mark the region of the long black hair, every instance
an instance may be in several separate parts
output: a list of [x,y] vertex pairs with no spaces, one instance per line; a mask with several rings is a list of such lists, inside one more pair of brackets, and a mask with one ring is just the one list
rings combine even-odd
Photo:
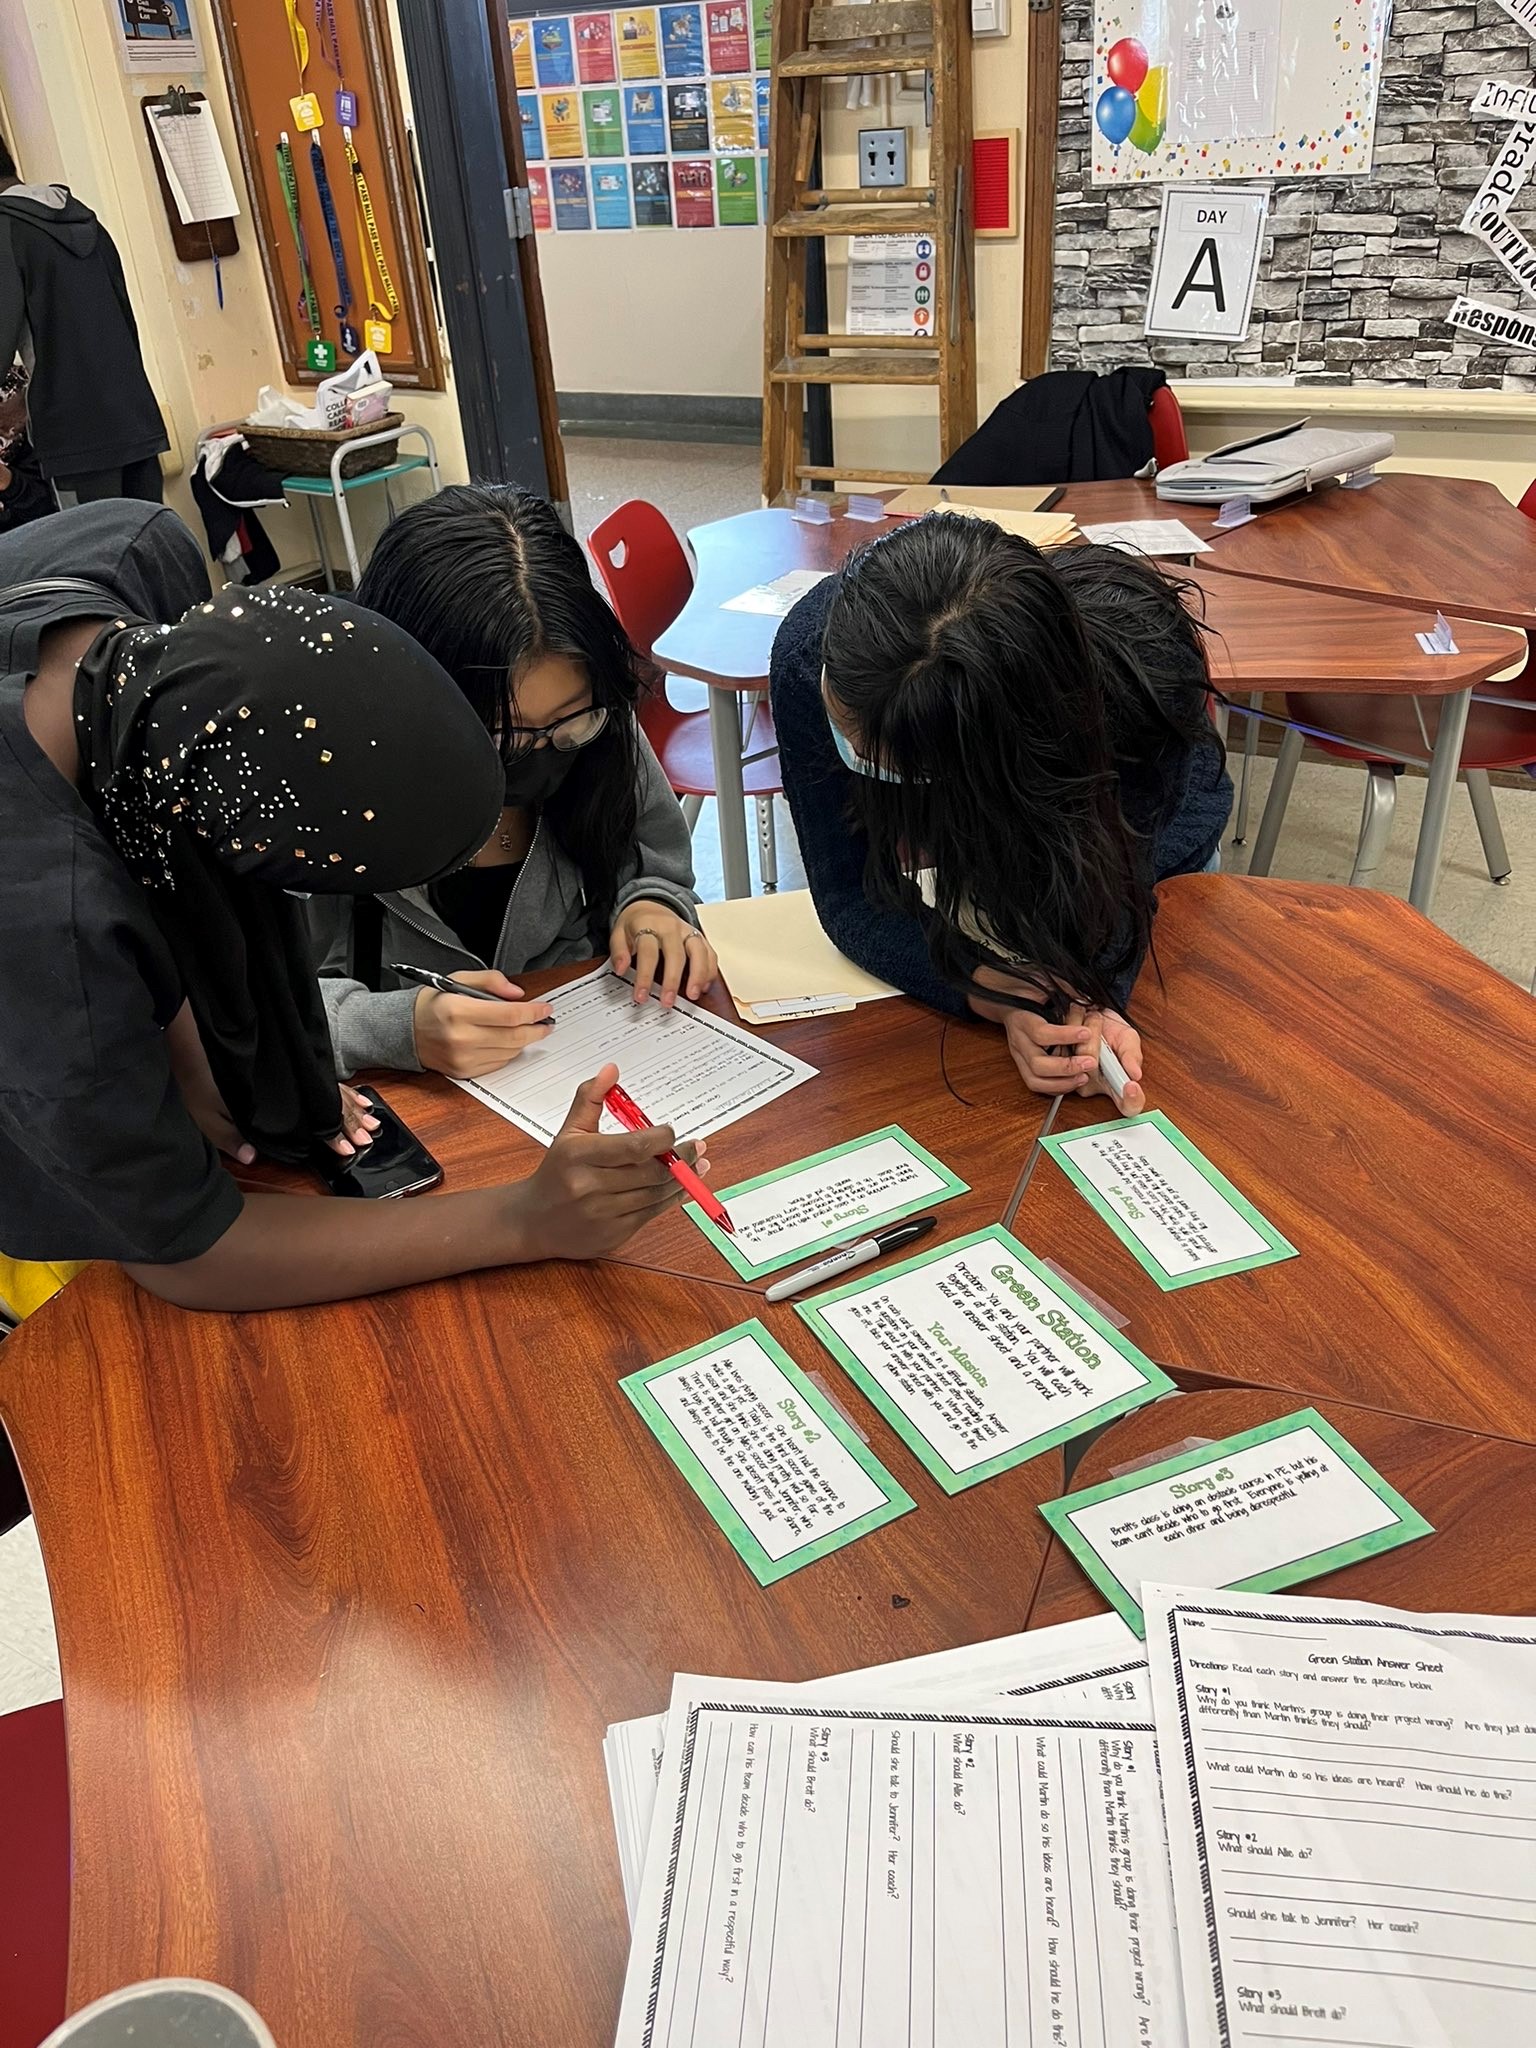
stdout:
[[1113,1007],[1113,985],[1136,967],[1149,944],[1155,905],[1150,845],[1123,814],[1117,760],[1204,745],[1211,732],[1202,701],[1206,675],[1200,628],[1177,586],[1140,559],[1101,547],[1042,552],[987,521],[935,514],[877,540],[845,564],[827,618],[823,646],[827,691],[855,733],[859,753],[898,780],[853,777],[855,810],[869,841],[867,885],[877,900],[913,907],[913,873],[932,871],[929,947],[938,970],[961,986],[983,965],[1013,976],[1021,1004],[1056,1008],[1063,989],[1092,1007]]
[[503,745],[514,711],[518,675],[534,662],[555,654],[576,662],[591,686],[593,703],[610,713],[599,738],[580,750],[565,781],[544,806],[545,819],[581,873],[594,928],[606,919],[634,845],[637,817],[638,746],[634,706],[642,681],[638,658],[612,611],[593,585],[581,545],[564,529],[550,501],[512,485],[453,485],[402,513],[381,535],[358,588],[358,599],[410,633],[453,677],[492,737]]

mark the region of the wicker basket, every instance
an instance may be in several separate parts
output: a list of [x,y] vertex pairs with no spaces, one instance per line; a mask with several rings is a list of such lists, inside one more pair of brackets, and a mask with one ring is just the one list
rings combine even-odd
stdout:
[[[335,452],[352,441],[395,431],[405,425],[404,414],[392,411],[377,420],[356,428],[336,430],[245,426],[241,428],[253,457],[280,476],[328,477]],[[340,477],[348,479],[382,470],[397,459],[396,445],[390,441],[363,448],[342,460]]]

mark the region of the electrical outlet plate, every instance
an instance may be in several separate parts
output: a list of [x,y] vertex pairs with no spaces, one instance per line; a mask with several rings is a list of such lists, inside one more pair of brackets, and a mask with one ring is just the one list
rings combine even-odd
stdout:
[[909,137],[907,128],[882,128],[859,130],[859,183],[862,188],[905,187],[908,183],[908,155]]

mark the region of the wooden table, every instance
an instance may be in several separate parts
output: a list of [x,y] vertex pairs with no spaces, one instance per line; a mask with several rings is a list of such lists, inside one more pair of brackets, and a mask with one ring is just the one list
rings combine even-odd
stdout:
[[[1062,1491],[1059,1453],[946,1500],[794,1316],[726,1277],[687,1225],[669,1220],[603,1266],[515,1269],[332,1308],[238,1317],[184,1315],[97,1268],[0,1348],[0,1408],[30,1487],[54,1597],[64,1678],[74,1823],[71,2003],[148,1974],[205,1974],[250,1997],[286,2048],[533,2044],[585,2048],[610,2040],[627,1941],[599,1742],[607,1722],[657,1708],[678,1668],[793,1679],[998,1635],[1023,1624],[1046,1551],[1038,1504]],[[1130,1337],[1190,1384],[1262,1382],[1284,1406],[1337,1397],[1401,1415],[1536,1441],[1529,1001],[1397,901],[1372,893],[1202,876],[1167,885],[1157,929],[1164,990],[1142,983],[1151,1095],[1302,1251],[1296,1261],[1163,1296],[1049,1162],[1041,1165],[1018,1218],[1019,1235],[1131,1315]],[[616,1387],[620,1377],[757,1312],[835,1392],[918,1510],[766,1591],[758,1589]],[[720,1183],[890,1120],[905,1123],[975,1174],[977,1194],[940,1212],[947,1235],[981,1218],[1038,1119],[991,1030],[953,1026],[945,1066],[969,1110],[941,1095],[932,1021],[899,1000],[785,1029],[779,1040],[821,1061],[824,1075],[715,1141]],[[396,1076],[387,1086],[462,1187],[524,1170],[532,1145],[446,1082]],[[1488,1454],[1483,1571],[1513,1524],[1488,1474],[1527,1469],[1507,1450]],[[1414,1497],[1414,1484],[1362,1426],[1355,1439]],[[1154,1443],[1195,1427],[1173,1406]],[[837,1032],[861,1057],[838,1065]]]
[[[1432,1536],[1306,1582],[1306,1596],[1362,1600],[1424,1612],[1463,1611],[1524,1615],[1536,1605],[1536,1448],[1328,1400],[1312,1404],[1435,1528]],[[1217,1441],[1293,1413],[1302,1405],[1287,1395],[1237,1390],[1198,1393],[1146,1407],[1112,1424],[1091,1444],[1073,1475],[1072,1491],[1099,1484],[1127,1465],[1176,1448],[1189,1436]],[[1030,1627],[1043,1627],[1104,1612],[1109,1606],[1054,1535],[1030,1614]]]
[[652,647],[654,660],[665,669],[709,683],[712,744],[725,892],[731,898],[751,894],[737,701],[739,693],[767,690],[772,645],[782,617],[723,609],[730,600],[793,569],[834,570],[855,547],[904,522],[896,520],[857,522],[840,515],[821,525],[798,521],[787,509],[769,508],[744,513],[690,529],[688,537],[695,559],[695,586],[685,607]]

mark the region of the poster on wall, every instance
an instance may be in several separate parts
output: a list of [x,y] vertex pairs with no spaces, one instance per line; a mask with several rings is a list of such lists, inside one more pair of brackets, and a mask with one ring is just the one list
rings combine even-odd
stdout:
[[1092,125],[1092,182],[1096,185],[1265,177],[1364,175],[1370,170],[1377,94],[1392,0],[1339,0],[1339,15],[1295,0],[1094,0],[1094,63],[1088,83]]
[[702,76],[705,70],[703,32],[700,9],[694,0],[687,0],[687,4],[662,5],[659,10],[661,40],[667,78],[692,78]]
[[623,89],[623,107],[629,154],[633,157],[658,156],[667,154],[666,122],[661,87],[657,84],[638,86],[628,86]]
[[205,65],[191,11],[192,0],[111,0],[115,36],[123,69],[129,73],[162,72],[203,72]]
[[585,165],[556,167],[551,173],[555,226],[560,231],[591,230],[587,169]]
[[620,96],[617,87],[584,91],[583,96],[583,124],[585,132],[587,157],[594,159],[619,158],[624,155],[624,140],[620,109]]
[[579,78],[584,85],[595,85],[614,82],[617,76],[612,17],[609,13],[579,14],[574,17],[575,48]]
[[615,17],[620,78],[627,80],[659,79],[661,72],[659,54],[657,13],[655,7],[621,10]]
[[594,166],[591,174],[594,220],[597,229],[629,229],[632,225],[630,194],[629,167],[624,164]]
[[755,226],[758,220],[757,197],[757,176],[752,157],[731,155],[716,157],[715,165],[717,211],[719,226]]
[[747,0],[706,0],[706,24],[710,71],[716,75],[750,73],[752,69],[752,42]]
[[520,91],[533,91],[537,84],[533,56],[532,33],[533,23],[528,19],[510,21],[509,32],[515,86]]
[[575,65],[570,21],[568,17],[537,19],[534,25],[534,58],[539,85],[546,88],[574,86],[575,82]]
[[715,226],[713,173],[710,159],[695,161],[674,161],[671,166],[675,205],[676,225],[680,228],[706,228]]
[[1198,188],[1165,186],[1145,324],[1148,336],[1238,341],[1247,335],[1268,205],[1267,188],[1222,186]]
[[850,334],[911,336],[931,333],[935,244],[930,236],[881,235],[852,237],[848,243],[846,331]]
[[669,229],[672,225],[671,195],[668,166],[664,162],[632,165],[635,224],[637,228],[660,227]]
[[542,94],[543,125],[547,155],[551,159],[582,158],[584,150],[579,104],[575,92],[550,92]]
[[709,89],[715,151],[720,153],[749,154],[755,151],[756,119],[750,80],[713,81]]
[[518,93],[518,105],[524,154],[528,162],[542,162],[545,153],[538,94],[534,92]]
[[670,85],[666,88],[671,151],[677,154],[707,151],[710,147],[707,90],[703,84]]
[[552,214],[547,169],[541,167],[530,167],[528,173],[531,211],[534,229],[538,232],[548,232],[552,226]]
[[772,59],[772,0],[750,0],[753,35],[753,52],[754,68],[761,71],[769,71]]
[[767,150],[769,145],[772,79],[767,76],[759,76],[755,81],[757,145],[760,150]]

